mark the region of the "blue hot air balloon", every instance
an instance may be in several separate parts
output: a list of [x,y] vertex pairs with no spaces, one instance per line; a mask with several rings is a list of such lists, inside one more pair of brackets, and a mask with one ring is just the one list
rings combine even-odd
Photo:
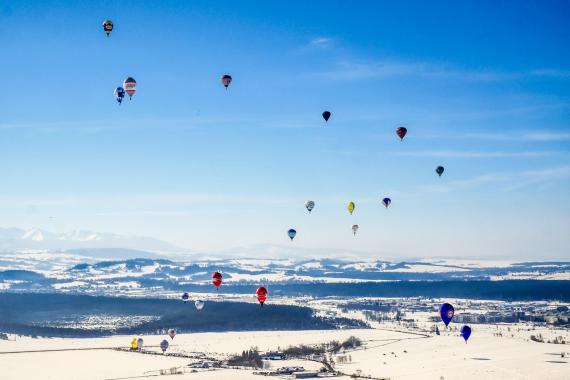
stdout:
[[383,198],[382,202],[385,207],[388,208],[388,207],[391,203],[391,199],[389,198]]
[[181,297],[184,302],[187,302],[189,299],[189,295],[186,291]]
[[160,344],[160,347],[163,352],[164,353],[165,353],[169,346],[169,344],[167,340],[163,340]]
[[288,235],[292,241],[295,238],[296,234],[297,233],[295,229],[289,229],[288,231]]
[[124,97],[125,97],[125,91],[123,87],[117,87],[114,92],[114,94],[119,105],[121,105]]
[[444,322],[447,327],[449,323],[450,323],[454,315],[454,309],[452,305],[448,303],[445,303],[440,306],[439,310],[442,321]]
[[470,327],[466,325],[465,325],[461,327],[460,332],[460,334],[464,339],[466,343],[470,336],[472,331]]

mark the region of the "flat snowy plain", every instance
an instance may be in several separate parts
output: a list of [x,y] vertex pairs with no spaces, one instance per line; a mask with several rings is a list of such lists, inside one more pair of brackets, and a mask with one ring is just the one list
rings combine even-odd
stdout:
[[[175,337],[166,355],[146,355],[135,352],[125,352],[111,349],[128,347],[132,337],[124,336],[90,339],[75,339],[18,337],[14,340],[0,341],[0,378],[4,380],[23,379],[139,379],[170,376],[160,374],[160,370],[168,370],[173,367],[186,367],[186,373],[175,376],[179,379],[261,379],[260,375],[254,375],[252,370],[222,369],[210,371],[199,370],[193,374],[188,366],[194,359],[175,357],[168,354],[180,353],[190,356],[198,353],[221,359],[255,346],[262,350],[273,350],[293,345],[325,343],[334,340],[341,341],[353,335],[363,340],[363,347],[340,354],[351,359],[350,363],[340,364],[337,356],[336,369],[348,375],[359,372],[363,375],[396,380],[427,379],[440,380],[442,375],[446,380],[497,379],[570,379],[570,359],[561,357],[561,352],[570,352],[569,345],[539,343],[527,340],[530,334],[541,333],[545,336],[564,336],[568,342],[570,334],[567,330],[535,330],[530,332],[527,325],[473,325],[473,335],[467,344],[453,331],[442,330],[442,335],[425,337],[416,333],[389,331],[397,325],[378,324],[372,329],[313,331],[268,331],[180,334]],[[269,363],[272,368],[295,364],[310,369],[318,369],[319,363],[297,360],[293,363],[277,361]],[[165,336],[143,336],[147,350],[159,352],[158,344]],[[496,336],[498,331],[503,333],[502,337]],[[47,351],[73,349],[69,351]]]

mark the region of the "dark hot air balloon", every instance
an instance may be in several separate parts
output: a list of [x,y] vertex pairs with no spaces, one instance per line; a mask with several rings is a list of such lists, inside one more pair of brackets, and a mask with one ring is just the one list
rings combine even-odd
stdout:
[[450,323],[454,315],[454,309],[452,305],[448,303],[444,303],[440,306],[439,310],[440,314],[442,320],[447,327],[449,323]]
[[322,114],[323,119],[324,117],[325,122],[329,122],[328,121],[331,115],[331,112],[327,111],[324,111]]
[[391,199],[389,198],[383,198],[382,202],[386,209],[387,207],[388,209],[388,207],[391,203]]
[[464,339],[466,343],[470,336],[472,331],[470,327],[466,325],[465,325],[461,327],[460,332],[460,334]]
[[221,77],[221,79],[222,83],[226,89],[226,91],[229,85],[230,85],[232,81],[232,77],[230,75],[226,74]]
[[436,172],[439,176],[440,178],[443,173],[444,171],[445,170],[443,166],[438,166],[435,171],[436,171]]
[[403,139],[407,133],[407,128],[403,127],[399,127],[396,129],[396,133],[401,140],[403,140]]
[[114,94],[119,105],[121,105],[123,100],[125,96],[125,91],[123,87],[118,87],[114,90]]
[[103,29],[107,36],[108,37],[111,33],[113,29],[114,26],[112,21],[110,20],[104,20],[104,22],[102,24]]
[[167,340],[163,340],[160,344],[160,347],[164,354],[166,350],[167,350],[169,346],[169,342]]
[[292,241],[294,239],[297,233],[295,229],[289,229],[288,231],[288,235]]

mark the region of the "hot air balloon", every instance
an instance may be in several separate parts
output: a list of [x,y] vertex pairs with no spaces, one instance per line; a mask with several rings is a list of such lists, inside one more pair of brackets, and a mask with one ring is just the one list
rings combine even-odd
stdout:
[[359,228],[359,225],[355,224],[352,227],[353,234],[356,235],[357,232]]
[[437,174],[438,174],[440,178],[443,173],[444,171],[445,170],[443,166],[438,166],[435,170]]
[[113,22],[110,20],[105,20],[102,25],[103,29],[107,36],[108,37],[111,33],[113,29]]
[[137,346],[139,351],[141,351],[143,347],[144,343],[144,340],[142,338],[138,338],[140,339],[137,339]]
[[119,105],[121,105],[124,97],[125,97],[125,92],[124,88],[119,86],[114,90],[114,94]]
[[315,202],[310,200],[305,202],[305,206],[309,213],[313,210],[315,206]]
[[205,304],[204,301],[200,300],[196,300],[195,302],[195,306],[198,311],[200,311],[204,308]]
[[401,140],[403,140],[403,139],[407,133],[407,128],[403,127],[399,127],[396,129],[396,133]]
[[327,111],[324,111],[322,114],[323,119],[324,117],[325,122],[329,122],[328,121],[331,115],[331,112]]
[[226,74],[221,77],[221,79],[222,83],[226,89],[226,91],[229,85],[230,85],[232,81],[232,77],[230,75]]
[[137,338],[133,338],[131,342],[131,350],[137,350]]
[[466,343],[470,336],[472,331],[470,327],[466,325],[465,325],[461,327],[460,331],[460,335],[462,336]]
[[131,77],[129,77],[125,79],[123,83],[123,86],[127,94],[129,95],[130,99],[132,99],[132,97],[135,93],[136,91],[136,87],[137,83],[135,79]]
[[297,233],[295,229],[289,229],[288,231],[288,235],[292,241],[295,238],[296,234]]
[[216,271],[212,275],[212,284],[218,289],[222,283],[222,275],[221,273]]
[[174,329],[169,329],[168,331],[168,335],[172,338],[170,339],[174,339],[174,338],[176,335],[176,330]]
[[442,321],[444,322],[447,327],[449,323],[450,323],[454,315],[454,309],[452,305],[448,303],[444,303],[440,306],[439,310]]
[[383,198],[382,202],[385,207],[388,208],[388,207],[391,203],[391,199],[389,198]]
[[350,214],[352,215],[355,208],[355,203],[351,201],[350,201],[347,206],[347,208]]
[[166,350],[167,350],[169,346],[169,342],[167,340],[163,340],[160,344],[160,347],[164,354]]
[[185,303],[187,302],[189,298],[189,294],[185,292],[181,297],[182,299]]
[[265,300],[266,302],[267,295],[268,293],[266,288],[264,287],[259,287],[256,292],[256,296],[262,308],[263,307]]

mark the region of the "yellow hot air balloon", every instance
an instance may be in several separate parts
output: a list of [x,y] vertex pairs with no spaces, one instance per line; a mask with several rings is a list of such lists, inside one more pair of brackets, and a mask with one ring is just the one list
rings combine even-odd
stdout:
[[132,339],[131,344],[131,350],[137,350],[138,346],[137,342],[137,338],[136,337]]
[[355,203],[351,201],[350,201],[347,206],[347,208],[350,214],[352,215],[355,208]]

